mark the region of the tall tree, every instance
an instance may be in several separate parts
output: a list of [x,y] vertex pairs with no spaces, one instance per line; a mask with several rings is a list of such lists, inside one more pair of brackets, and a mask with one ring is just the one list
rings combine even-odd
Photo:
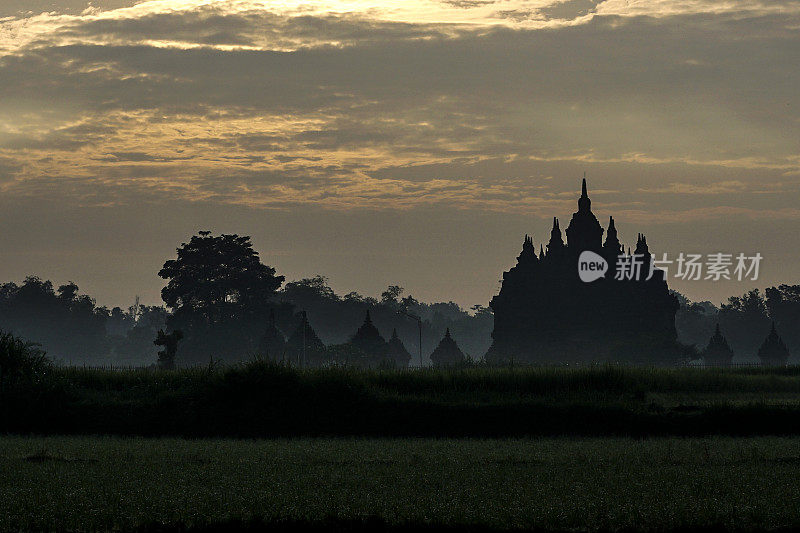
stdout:
[[271,300],[286,278],[276,275],[275,269],[261,263],[258,253],[253,249],[250,237],[233,234],[212,235],[209,231],[202,231],[177,249],[177,258],[165,262],[158,275],[169,281],[162,291],[162,299],[173,312],[168,321],[169,328],[183,330],[185,339],[180,348],[178,359],[187,362],[205,361],[209,356],[230,360],[239,359],[255,351],[270,309]]
[[740,296],[729,297],[728,302],[721,305],[719,313],[719,322],[722,329],[726,334],[731,347],[735,353],[747,359],[754,360],[758,349],[764,338],[764,332],[769,330],[770,321],[765,300],[758,289],[753,289]]
[[776,326],[788,347],[789,351],[796,356],[800,354],[800,285],[782,284],[778,287],[766,288],[766,303],[770,316],[775,322]]

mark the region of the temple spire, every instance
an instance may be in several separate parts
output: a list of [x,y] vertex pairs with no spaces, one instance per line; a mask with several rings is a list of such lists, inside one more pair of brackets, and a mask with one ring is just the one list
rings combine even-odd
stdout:
[[620,243],[614,221],[613,216],[610,216],[605,242],[603,246],[604,255],[608,261],[615,264],[619,255],[623,253],[623,248]]
[[532,238],[526,234],[524,240],[522,251],[517,259],[519,263],[525,263],[534,262],[538,260]]
[[547,248],[548,254],[559,251],[564,248],[564,244],[560,228],[558,219],[554,216],[553,223],[553,227],[551,231],[551,235],[549,243]]
[[582,188],[581,195],[578,201],[579,213],[588,213],[591,209],[591,201],[588,196],[586,178],[584,177],[582,181]]

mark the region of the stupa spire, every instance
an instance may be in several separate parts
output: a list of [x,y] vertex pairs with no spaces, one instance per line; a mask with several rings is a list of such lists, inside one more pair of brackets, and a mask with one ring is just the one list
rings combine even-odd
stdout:
[[582,181],[582,186],[581,195],[578,201],[579,212],[584,213],[591,211],[591,201],[588,196],[587,189],[587,184],[585,176]]
[[623,253],[623,248],[620,243],[614,221],[613,216],[610,216],[606,237],[603,247],[604,255],[609,262],[616,263],[618,256]]
[[522,251],[518,257],[518,262],[521,263],[535,262],[538,259],[536,253],[532,238],[526,234],[524,240]]
[[554,216],[553,222],[553,226],[551,231],[551,235],[547,250],[549,254],[550,253],[557,251],[563,248],[564,244],[560,228],[558,219]]

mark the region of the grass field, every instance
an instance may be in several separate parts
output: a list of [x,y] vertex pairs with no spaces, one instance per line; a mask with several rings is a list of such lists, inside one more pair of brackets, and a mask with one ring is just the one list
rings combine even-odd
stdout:
[[800,435],[800,368],[691,369],[606,366],[571,368],[468,368],[391,371],[362,371],[342,368],[300,370],[256,362],[224,368],[196,368],[173,371],[149,370],[111,371],[75,368],[53,368],[33,381],[8,383],[0,389],[0,433],[29,434],[102,434],[189,437],[440,437],[621,436]]
[[780,437],[688,439],[548,439],[534,440],[332,439],[228,440],[130,439],[107,437],[0,437],[0,530],[34,529],[39,530],[180,529],[204,526],[251,528],[278,523],[288,529],[306,529],[322,525],[350,529],[403,529],[422,525],[495,530],[537,529],[556,530],[685,530],[711,527],[729,530],[761,530],[800,527],[800,439]]

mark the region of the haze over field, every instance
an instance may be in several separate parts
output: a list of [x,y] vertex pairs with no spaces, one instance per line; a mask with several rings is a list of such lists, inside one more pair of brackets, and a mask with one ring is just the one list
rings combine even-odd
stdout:
[[264,260],[290,279],[324,273],[337,291],[376,294],[395,282],[421,300],[454,300],[465,306],[486,302],[497,292],[500,275],[512,265],[526,233],[533,233],[535,246],[546,240],[552,215],[564,221],[574,210],[581,175],[587,172],[594,211],[604,224],[613,213],[623,243],[634,245],[638,231],[646,232],[652,252],[759,252],[765,257],[759,282],[668,282],[692,298],[718,301],[752,287],[799,282],[800,201],[800,1],[453,0],[449,1],[151,1],[5,0],[0,6],[0,280],[18,280],[31,273],[60,282],[73,280],[102,303],[128,306],[136,293],[153,304],[159,300],[159,268],[198,228],[251,235]]

